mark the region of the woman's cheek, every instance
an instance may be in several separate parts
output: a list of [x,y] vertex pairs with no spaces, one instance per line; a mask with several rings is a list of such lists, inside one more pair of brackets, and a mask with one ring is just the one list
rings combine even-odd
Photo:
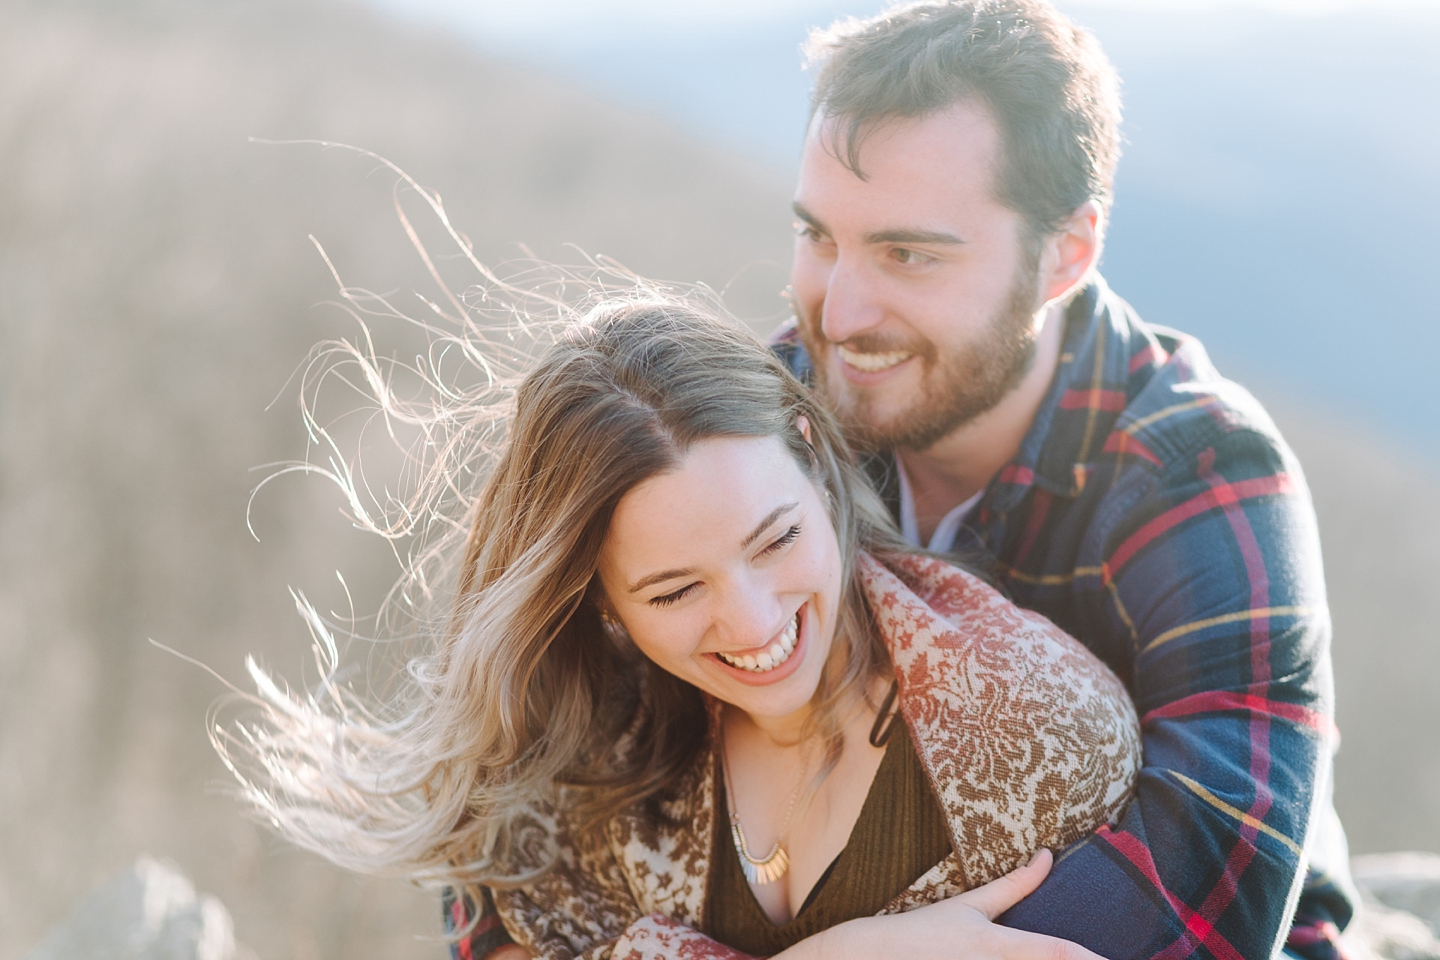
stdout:
[[643,639],[636,638],[637,645],[646,656],[668,672],[683,676],[689,662],[699,647],[702,634],[693,615],[687,615],[689,611],[668,614],[663,611],[647,611],[637,624],[637,630],[643,630]]

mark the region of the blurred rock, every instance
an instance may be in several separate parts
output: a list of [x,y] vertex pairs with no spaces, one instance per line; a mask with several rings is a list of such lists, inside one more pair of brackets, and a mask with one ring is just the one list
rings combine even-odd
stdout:
[[230,915],[216,897],[197,894],[189,880],[172,865],[142,856],[129,870],[93,891],[72,915],[27,956],[25,960],[235,960],[237,954]]
[[1359,960],[1440,960],[1440,879],[1440,856],[1428,853],[1402,852],[1352,858],[1352,875],[1362,894],[1362,910],[1346,931],[1346,940]]
[[1440,934],[1440,855],[1420,852],[1401,852],[1354,857],[1352,861],[1352,875],[1357,885],[1373,900],[1390,909],[1404,911],[1425,921],[1433,933]]
[[1358,960],[1440,960],[1440,940],[1426,923],[1415,915],[1388,907],[1367,895],[1362,895],[1362,909],[1345,933],[1345,940]]

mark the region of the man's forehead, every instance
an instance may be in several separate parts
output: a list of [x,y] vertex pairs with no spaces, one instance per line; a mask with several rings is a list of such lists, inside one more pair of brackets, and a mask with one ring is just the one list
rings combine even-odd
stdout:
[[899,217],[906,221],[934,219],[956,205],[978,209],[995,203],[993,185],[1000,138],[986,108],[962,100],[942,110],[919,117],[886,117],[850,134],[851,118],[818,115],[807,134],[796,193],[797,212],[807,223],[868,213],[867,219]]
[[936,110],[916,116],[894,114],[860,118],[849,115],[836,115],[817,110],[811,117],[802,148],[802,161],[814,151],[850,169],[862,181],[869,176],[867,159],[884,159],[888,154],[921,152],[942,159],[994,160],[1000,145],[1000,132],[992,113],[983,102],[966,97]]

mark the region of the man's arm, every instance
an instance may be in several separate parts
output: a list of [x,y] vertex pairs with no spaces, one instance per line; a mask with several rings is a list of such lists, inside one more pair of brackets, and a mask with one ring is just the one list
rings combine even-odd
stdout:
[[[450,943],[451,960],[482,960],[493,957],[498,960],[504,955],[496,953],[506,947],[513,947],[513,942],[501,922],[488,890],[482,889],[478,911],[480,915],[474,926],[461,938]],[[447,888],[442,899],[445,932],[447,937],[453,937],[469,923],[470,918],[476,915],[477,905],[471,897],[459,893],[453,888]]]
[[[1128,678],[1142,723],[1144,763],[1133,800],[1122,819],[1066,851],[1041,889],[1002,917],[1003,924],[1071,939],[1108,958],[1269,958],[1280,952],[1289,932],[1321,812],[1328,809],[1331,757],[1335,742],[1328,617],[1315,516],[1297,464],[1276,439],[1241,428],[1218,435],[1162,472],[1136,466],[1122,473],[1098,514],[1078,574],[1095,577],[1082,638],[1114,666],[1131,665]],[[1347,922],[1344,896],[1334,898],[1335,917],[1315,917],[1312,943],[1290,945],[1307,957],[1334,955],[1324,921]],[[1307,896],[1307,909],[1324,914],[1325,899]]]

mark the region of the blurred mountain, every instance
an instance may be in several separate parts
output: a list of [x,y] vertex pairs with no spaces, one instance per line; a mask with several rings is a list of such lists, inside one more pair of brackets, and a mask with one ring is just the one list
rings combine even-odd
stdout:
[[[713,284],[742,316],[774,319],[787,269],[790,240],[783,179],[569,87],[485,60],[439,36],[401,29],[354,5],[313,1],[0,2],[0,685],[0,957],[20,956],[92,886],[146,851],[174,861],[233,910],[238,937],[266,958],[442,956],[436,902],[402,884],[362,883],[281,845],[241,817],[205,736],[207,707],[225,691],[206,674],[146,644],[149,636],[240,680],[247,650],[292,679],[303,676],[308,642],[285,587],[305,588],[321,610],[348,611],[335,571],[342,570],[362,612],[373,611],[398,570],[384,543],[349,529],[324,483],[296,479],[267,488],[255,502],[256,543],[245,528],[247,495],[267,471],[252,468],[304,454],[293,372],[320,338],[357,335],[355,324],[334,307],[335,284],[306,234],[318,237],[347,281],[399,292],[432,287],[395,218],[392,173],[348,152],[250,143],[247,138],[322,138],[367,146],[443,190],[448,209],[488,263],[519,255],[524,240],[541,256],[575,261],[564,240],[652,275]],[[407,345],[396,330],[379,327],[383,351]],[[452,258],[440,266],[468,283]]]
[[1204,337],[1219,361],[1248,377],[1274,384],[1320,411],[1363,422],[1440,468],[1440,406],[1428,362],[1440,352],[1440,307],[1433,284],[1440,243],[1432,225],[1440,216],[1440,185],[1432,160],[1440,148],[1440,17],[1360,10],[1328,16],[1134,14],[1078,8],[1075,13],[1112,50],[1125,82],[1127,151],[1120,167],[1114,225],[1105,259],[1106,275],[1145,315]]
[[[309,643],[285,590],[303,588],[321,610],[348,610],[337,566],[362,612],[371,611],[398,571],[385,545],[349,528],[330,489],[318,480],[288,479],[261,491],[247,532],[245,504],[265,465],[305,452],[292,375],[316,340],[357,334],[353,321],[333,306],[334,282],[306,235],[320,239],[346,281],[407,297],[431,284],[395,220],[395,177],[373,161],[342,151],[249,142],[309,137],[358,144],[386,155],[444,194],[449,213],[488,263],[515,256],[524,241],[543,257],[574,261],[564,242],[616,258],[643,274],[724,288],[736,313],[761,325],[779,316],[789,251],[787,176],[561,81],[478,54],[440,32],[402,26],[355,3],[336,0],[0,0],[0,956],[21,956],[93,886],[147,852],[173,861],[233,912],[236,936],[265,959],[442,957],[434,900],[402,884],[360,881],[285,847],[241,817],[204,735],[207,709],[224,690],[212,677],[146,644],[149,636],[240,681],[247,651],[292,679],[304,676]],[[1440,477],[1374,437],[1362,421],[1336,421],[1276,387],[1268,395],[1303,459],[1321,511],[1337,631],[1343,748],[1338,794],[1357,849],[1440,848],[1436,601],[1421,579],[1440,564]],[[403,331],[378,327],[383,351],[411,349]],[[439,267],[464,284],[464,266],[449,258]]]

